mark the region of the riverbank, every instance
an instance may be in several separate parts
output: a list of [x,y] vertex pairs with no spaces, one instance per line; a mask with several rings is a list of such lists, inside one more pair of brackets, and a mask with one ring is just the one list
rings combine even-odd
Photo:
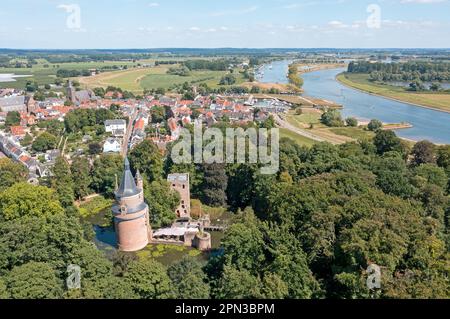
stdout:
[[[337,75],[336,80],[340,83],[345,86],[359,91],[365,93],[376,96],[379,96],[390,100],[407,104],[414,106],[425,108],[446,113],[450,113],[450,94],[422,93],[410,93],[395,91],[389,88],[385,88],[372,84],[356,82],[348,78],[344,72]],[[434,100],[429,100],[431,96]]]
[[300,69],[297,71],[301,74],[309,73],[311,72],[330,69],[335,69],[339,68],[346,67],[346,64],[333,63],[329,64],[324,63],[318,64],[300,64],[302,63],[296,65]]

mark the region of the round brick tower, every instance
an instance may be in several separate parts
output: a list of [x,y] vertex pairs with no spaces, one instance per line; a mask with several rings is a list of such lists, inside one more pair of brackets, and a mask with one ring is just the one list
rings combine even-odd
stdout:
[[128,159],[125,159],[124,173],[120,185],[116,190],[115,194],[116,202],[112,209],[113,213],[117,242],[119,250],[129,252],[141,250],[147,246],[152,237],[152,230],[150,225],[148,205],[144,201],[142,178],[138,172],[135,180],[130,170],[130,165]]

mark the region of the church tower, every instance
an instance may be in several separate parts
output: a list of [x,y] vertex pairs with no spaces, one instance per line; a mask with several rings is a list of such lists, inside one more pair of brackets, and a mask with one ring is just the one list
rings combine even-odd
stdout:
[[71,79],[70,81],[69,79],[68,84],[66,91],[67,99],[75,105],[76,103],[76,97],[75,88],[73,87]]
[[125,160],[124,173],[120,185],[116,190],[115,194],[116,202],[112,209],[114,218],[114,222],[118,246],[119,250],[129,252],[141,250],[147,246],[152,237],[152,231],[150,223],[148,205],[144,202],[143,185],[142,178],[139,173],[136,176],[136,182],[133,177],[127,157]]

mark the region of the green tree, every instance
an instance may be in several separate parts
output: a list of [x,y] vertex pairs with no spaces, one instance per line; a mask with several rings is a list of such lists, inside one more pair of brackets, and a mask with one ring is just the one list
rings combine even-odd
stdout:
[[436,163],[435,145],[434,144],[430,142],[425,140],[426,141],[421,141],[416,143],[413,148],[411,152],[412,157],[413,155],[412,164],[416,166],[423,164],[430,163]]
[[144,189],[144,195],[147,203],[148,203],[153,227],[158,228],[171,225],[176,218],[175,210],[180,202],[180,198],[179,193],[171,189],[169,183],[161,179],[148,183],[146,183]]
[[0,218],[6,220],[10,220],[26,216],[48,217],[54,215],[64,214],[63,208],[58,200],[54,190],[48,188],[43,186],[35,186],[25,183],[17,183],[0,193]]
[[27,172],[26,167],[18,163],[16,163],[11,160],[7,158],[0,158],[0,193],[4,189],[9,187],[16,183],[21,182],[26,182]]
[[8,112],[6,116],[5,123],[6,127],[15,126],[20,125],[20,113],[16,111],[10,111],[12,112]]
[[102,153],[102,149],[103,149],[100,143],[90,143],[89,146],[89,154],[92,155],[97,155]]
[[134,261],[130,263],[128,271],[125,275],[125,279],[129,282],[134,292],[142,299],[165,299],[173,297],[173,285],[167,274],[166,269],[163,265],[152,259],[148,259],[146,260]]
[[9,291],[8,293],[4,278],[0,277],[0,300],[8,299],[10,298]]
[[441,189],[445,189],[448,183],[448,177],[444,169],[435,165],[436,164],[423,164],[417,167],[416,167],[414,171],[415,171],[416,175],[421,177],[425,179],[427,183],[429,183],[437,186],[441,188]]
[[47,132],[44,132],[38,136],[35,140],[32,145],[32,149],[37,152],[44,152],[48,150],[55,149],[57,145],[58,141],[57,137]]
[[177,299],[208,299],[210,294],[210,288],[208,284],[206,275],[202,270],[202,264],[197,260],[192,257],[186,257],[177,263],[171,265],[168,269],[168,274],[175,287]]
[[327,110],[326,112],[322,114],[321,119],[321,123],[328,126],[333,127],[339,127],[344,125],[340,112],[337,110]]
[[51,264],[51,266],[61,272],[66,271],[67,265],[71,263],[71,259],[83,244],[93,245],[84,241],[83,234],[83,230],[80,224],[78,217],[74,216],[68,217],[64,215],[51,215],[45,219],[41,217],[27,217],[5,221],[0,223],[0,273],[15,266],[19,266],[30,261],[45,262]]
[[403,147],[401,141],[396,135],[393,131],[378,131],[375,136],[373,142],[377,150],[378,154],[383,154],[387,152],[393,151],[402,153],[403,151]]
[[433,91],[438,91],[442,89],[442,88],[441,84],[437,82],[433,82],[430,87],[430,90]]
[[166,120],[165,112],[165,108],[161,106],[153,106],[151,110],[151,117],[152,123],[160,123]]
[[448,174],[450,175],[450,145],[444,145],[446,146],[442,146],[438,147],[437,154],[437,165],[445,169]]
[[92,181],[91,186],[96,192],[104,194],[109,197],[111,197],[114,195],[116,180],[117,180],[119,184],[121,177],[123,173],[123,159],[120,155],[112,154],[103,154],[96,158],[93,165],[92,172]]
[[266,273],[263,278],[261,286],[260,298],[271,299],[283,299],[287,297],[289,292],[287,283],[282,280],[277,274],[270,273]]
[[224,263],[228,265],[232,265],[238,269],[245,269],[253,273],[254,272],[261,268],[261,266],[265,258],[264,255],[264,244],[263,235],[258,226],[258,221],[252,212],[246,212],[241,218],[241,222],[231,225],[227,230],[221,244],[223,248],[223,253]]
[[90,170],[90,166],[89,161],[85,158],[80,157],[76,157],[73,161],[71,167],[71,171],[74,177],[75,175],[73,187],[75,196],[77,199],[81,199],[88,195],[89,195],[90,191],[89,187],[91,183]]
[[145,140],[137,146],[132,150],[129,156],[130,162],[134,170],[138,170],[144,175],[151,181],[153,181],[161,177],[163,169],[163,159],[161,154],[157,146],[153,142],[149,140]]
[[56,190],[59,200],[64,207],[68,206],[73,205],[74,199],[74,184],[70,167],[69,163],[61,156],[56,159],[55,164],[53,168],[53,173],[54,175],[51,180],[52,188]]
[[245,270],[239,270],[230,265],[231,266],[225,265],[224,268],[223,274],[218,283],[218,286],[215,293],[216,298],[223,299],[241,299],[258,298],[260,295],[261,282],[259,277],[252,275],[249,271]]
[[27,133],[24,138],[20,142],[22,146],[26,147],[32,144],[33,140],[32,136],[28,133]]
[[414,190],[413,186],[411,186],[410,179],[411,175],[407,168],[406,164],[401,158],[397,157],[388,157],[379,160],[375,167],[374,171],[377,176],[377,181],[376,179],[377,186],[381,188],[385,193],[395,195],[406,198],[411,196],[413,194]]
[[201,199],[206,205],[218,207],[221,206],[225,206],[227,201],[226,192],[228,182],[228,178],[226,174],[224,165],[215,163],[216,164],[202,164],[202,170],[204,175],[203,182],[201,189],[202,195]]
[[226,74],[226,75],[222,77],[219,84],[222,85],[232,85],[236,83],[236,77],[234,75],[230,74]]
[[13,268],[6,278],[6,283],[12,299],[56,299],[61,298],[63,289],[62,281],[58,277],[56,271],[48,264],[35,262],[31,262],[24,265]]
[[351,118],[347,118],[346,121],[346,125],[350,127],[356,127],[358,126],[358,122],[356,118],[350,117]]
[[369,123],[368,125],[368,129],[371,131],[377,131],[383,127],[383,123],[380,121],[376,119],[372,119]]

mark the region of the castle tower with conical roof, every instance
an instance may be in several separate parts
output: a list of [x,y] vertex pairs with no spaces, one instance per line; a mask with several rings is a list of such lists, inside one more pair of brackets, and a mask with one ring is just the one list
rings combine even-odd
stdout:
[[119,250],[129,252],[141,250],[147,246],[152,237],[152,231],[150,223],[148,206],[144,200],[142,177],[138,173],[136,182],[130,170],[130,165],[127,157],[125,160],[124,173],[120,185],[116,190],[115,194],[116,202],[112,209],[113,213],[117,242]]

